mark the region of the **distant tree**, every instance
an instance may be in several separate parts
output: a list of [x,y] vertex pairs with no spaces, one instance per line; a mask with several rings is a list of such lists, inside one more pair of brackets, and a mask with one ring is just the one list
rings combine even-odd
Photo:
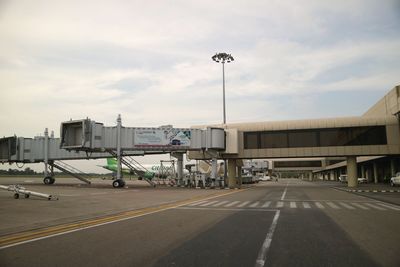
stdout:
[[26,169],[25,167],[24,174],[31,175],[35,174],[35,171],[31,169],[28,167]]

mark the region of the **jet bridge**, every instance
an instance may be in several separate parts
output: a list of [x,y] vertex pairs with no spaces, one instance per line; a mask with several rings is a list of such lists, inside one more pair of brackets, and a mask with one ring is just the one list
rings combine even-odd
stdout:
[[[60,148],[61,143],[59,138],[42,136],[31,138],[14,136],[8,137],[0,138],[0,163],[40,163],[45,161],[45,159],[56,161],[61,160],[97,159],[102,158],[109,158],[113,156],[106,152],[95,152],[91,153],[83,151],[73,151]],[[126,151],[125,154],[132,156],[144,156],[144,151],[135,150],[137,151]],[[45,145],[47,142],[47,148],[45,151]]]
[[[19,137],[15,136],[0,138],[0,163],[44,163],[45,167],[44,169],[45,175],[43,182],[46,184],[52,184],[55,182],[53,169],[56,168],[90,185],[89,176],[83,172],[64,162],[68,160],[91,159],[108,158],[112,156],[108,151],[100,152],[71,151],[60,148],[61,144],[61,138],[54,138],[54,135],[49,136],[46,128],[44,136],[42,136],[31,138]],[[125,156],[144,156],[144,151],[125,151]],[[154,153],[155,151],[150,152]]]
[[156,128],[136,127],[124,127],[120,125],[116,127],[107,127],[100,123],[87,119],[70,121],[61,123],[61,148],[68,150],[92,152],[101,152],[120,149],[124,151],[143,151],[148,152],[152,151],[165,152],[185,152],[189,150],[211,150],[220,151],[225,150],[225,136],[224,129],[209,127],[204,130],[200,129],[186,128],[172,128],[172,126],[164,126]]
[[215,153],[225,150],[225,129],[209,127],[205,129],[181,128],[174,128],[171,126],[166,126],[154,128],[144,127],[123,127],[119,114],[116,126],[106,127],[101,123],[88,119],[76,120],[72,120],[61,123],[61,148],[68,150],[90,153],[102,152],[107,151],[117,157],[117,179],[113,184],[114,187],[120,187],[124,186],[124,182],[121,176],[121,166],[122,158],[126,153],[126,151],[144,151],[144,153],[170,153],[177,158],[178,174],[178,180],[183,182],[183,154],[191,150],[204,151],[209,150]]
[[[117,158],[117,180],[113,182],[113,187],[123,187],[125,183],[122,178],[121,163],[126,164],[134,173],[144,174],[146,170],[133,166],[132,161],[123,157],[140,155],[169,153],[177,159],[178,172],[178,181],[183,181],[183,154],[189,151],[207,151],[217,154],[225,149],[225,129],[209,127],[205,129],[177,128],[166,126],[154,128],[144,127],[123,127],[119,114],[116,126],[107,127],[102,124],[89,119],[69,121],[61,123],[61,138],[54,138],[53,134],[49,136],[47,128],[43,137],[28,138],[13,136],[0,139],[0,163],[36,163],[43,162],[45,166],[45,173],[44,184],[54,184],[53,168],[57,168],[70,174],[75,174],[79,171],[66,167],[60,160],[108,158],[112,156]],[[87,179],[79,175],[72,175],[86,183],[90,183]],[[150,179],[148,182],[153,185]]]

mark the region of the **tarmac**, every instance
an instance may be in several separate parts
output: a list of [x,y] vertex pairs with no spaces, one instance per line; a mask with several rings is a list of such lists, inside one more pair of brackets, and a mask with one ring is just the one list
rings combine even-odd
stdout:
[[147,182],[127,179],[125,187],[116,189],[112,187],[111,180],[93,179],[91,185],[85,184],[73,178],[57,178],[54,185],[44,185],[40,177],[0,177],[0,184],[5,185],[19,184],[29,190],[52,195],[58,197],[58,200],[49,200],[32,196],[28,199],[21,196],[18,200],[13,198],[13,192],[0,190],[0,215],[2,219],[0,223],[0,236],[7,235],[24,231],[74,222],[84,221],[90,219],[99,218],[128,211],[132,211],[164,205],[210,197],[226,192],[231,190],[192,189],[172,187],[165,185],[159,185],[155,188],[151,187]]

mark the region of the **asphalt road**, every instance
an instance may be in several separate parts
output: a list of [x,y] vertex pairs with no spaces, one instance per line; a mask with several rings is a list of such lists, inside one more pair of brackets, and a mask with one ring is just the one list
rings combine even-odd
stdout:
[[400,227],[400,206],[390,204],[355,194],[333,189],[329,186],[288,179],[282,179],[278,182],[268,182],[243,191],[220,197],[208,199],[130,219],[50,237],[5,248],[0,248],[0,266],[400,266]]

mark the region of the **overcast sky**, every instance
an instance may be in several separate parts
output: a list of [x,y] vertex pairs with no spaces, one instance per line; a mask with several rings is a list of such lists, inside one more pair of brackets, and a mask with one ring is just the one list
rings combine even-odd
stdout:
[[235,61],[226,65],[226,90],[227,122],[243,122],[351,116],[361,115],[389,90],[400,83],[400,1],[380,0],[340,1],[204,1],[56,1],[14,1],[0,0],[0,136],[14,135],[28,137],[41,134],[46,126],[59,137],[60,122],[71,119],[91,118],[108,126],[115,125],[116,117],[120,112],[124,126],[156,126],[168,124],[185,128],[197,124],[220,123],[222,119],[222,66],[212,61],[211,57],[217,52],[231,53]]

